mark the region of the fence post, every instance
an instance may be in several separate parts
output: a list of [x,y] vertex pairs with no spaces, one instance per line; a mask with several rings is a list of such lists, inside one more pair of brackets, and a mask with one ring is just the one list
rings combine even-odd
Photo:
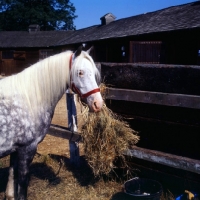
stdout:
[[[72,130],[72,134],[71,139],[73,136],[73,132],[76,131],[77,131],[77,116],[75,100],[75,95],[74,93],[70,93],[67,89],[66,96],[67,105],[68,117],[68,127],[71,132]],[[69,139],[70,157],[70,163],[75,167],[79,167],[80,162],[79,153],[79,146],[78,142],[75,142],[70,139]]]

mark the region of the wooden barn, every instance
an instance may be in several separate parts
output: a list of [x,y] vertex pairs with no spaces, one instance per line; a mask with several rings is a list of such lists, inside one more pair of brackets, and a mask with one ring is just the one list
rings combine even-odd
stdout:
[[27,31],[0,31],[0,74],[7,75],[19,72],[24,68],[29,66],[39,60],[53,54],[58,53],[66,49],[74,50],[80,44],[86,44],[86,49],[93,44],[94,48],[93,57],[96,62],[114,62],[119,63],[123,62],[138,63],[144,63],[196,65],[200,65],[200,1],[171,7],[153,12],[116,20],[116,17],[111,13],[106,14],[100,18],[100,24],[74,31],[40,31],[39,25],[31,25],[27,27]]
[[89,45],[94,45],[95,49],[95,53],[94,57],[97,62],[112,62],[151,63],[195,65],[200,64],[200,37],[199,39],[200,31],[200,3],[198,0],[197,2],[171,7],[153,12],[143,14],[126,18],[115,20],[116,17],[113,14],[109,13],[100,18],[101,20],[101,24],[82,29],[75,31],[73,35],[58,43],[61,44],[59,45],[85,43]]
[[[10,75],[18,72],[39,60],[67,49],[75,50],[78,45],[85,44],[86,49],[94,45],[93,57],[96,63],[100,66],[102,78],[106,83],[112,86],[109,90],[106,102],[111,109],[126,117],[133,128],[140,132],[141,139],[138,145],[130,153],[134,156],[134,162],[137,163],[136,167],[142,171],[149,170],[146,176],[155,175],[151,169],[153,168],[160,172],[158,179],[162,182],[162,178],[166,173],[170,182],[174,176],[176,183],[184,187],[200,189],[200,149],[198,137],[200,130],[200,93],[199,91],[200,79],[200,1],[167,8],[153,12],[116,20],[116,17],[111,13],[106,14],[100,18],[101,24],[74,31],[40,31],[37,25],[29,27],[28,32],[0,32],[0,75]],[[172,168],[176,169],[174,172]]]
[[64,37],[71,35],[73,31],[40,31],[40,27],[37,25],[30,25],[27,29],[27,31],[0,31],[0,75],[4,76],[5,74],[6,76],[17,73],[21,71],[25,68],[30,66],[38,61],[54,54],[62,52],[62,48],[56,44],[58,40]]

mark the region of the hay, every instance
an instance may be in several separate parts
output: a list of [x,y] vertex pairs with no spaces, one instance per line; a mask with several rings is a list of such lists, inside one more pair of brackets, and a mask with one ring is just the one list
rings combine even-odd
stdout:
[[[130,128],[127,122],[123,121],[120,117],[115,114],[109,109],[108,109],[105,104],[100,112],[96,113],[89,112],[89,108],[84,112],[84,116],[85,122],[82,128],[81,133],[83,140],[83,145],[86,158],[89,164],[93,171],[94,175],[98,175],[105,174],[107,175],[116,167],[115,162],[116,160],[120,160],[121,164],[121,167],[127,166],[127,165],[124,153],[130,146],[134,145],[138,142],[139,138],[136,131]],[[105,91],[105,86],[103,85],[104,89]]]

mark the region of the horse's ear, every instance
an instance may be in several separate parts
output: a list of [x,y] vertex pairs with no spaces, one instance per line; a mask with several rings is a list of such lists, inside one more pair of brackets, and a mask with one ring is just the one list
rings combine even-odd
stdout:
[[87,52],[89,55],[94,48],[93,45],[91,48],[87,50]]
[[83,47],[82,45],[80,46],[79,46],[77,50],[76,50],[74,54],[75,56],[76,57],[80,55]]

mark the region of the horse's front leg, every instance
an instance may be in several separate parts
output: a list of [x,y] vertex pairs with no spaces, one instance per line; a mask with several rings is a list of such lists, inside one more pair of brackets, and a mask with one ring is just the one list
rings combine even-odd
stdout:
[[27,191],[29,180],[29,168],[34,156],[36,152],[37,147],[29,146],[25,148],[20,148],[18,151],[18,196],[17,200],[26,200],[27,198]]
[[18,165],[17,160],[18,162],[17,156],[17,152],[15,152],[10,155],[10,164],[9,173],[8,182],[6,190],[6,199],[9,200],[13,200],[17,199],[17,179],[18,167],[17,167]]

